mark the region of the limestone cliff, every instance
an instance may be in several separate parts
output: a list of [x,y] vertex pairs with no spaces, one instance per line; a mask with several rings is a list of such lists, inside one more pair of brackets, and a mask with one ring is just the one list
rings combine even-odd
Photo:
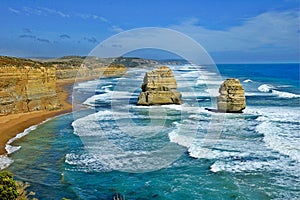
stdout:
[[14,113],[27,112],[38,110],[48,110],[59,109],[60,107],[56,93],[56,73],[55,68],[51,67],[46,69],[41,63],[25,59],[13,58],[0,56],[0,115],[5,115]]
[[34,60],[10,57],[0,56],[0,116],[3,115],[28,112],[40,110],[53,110],[61,108],[61,102],[59,102],[57,94],[58,90],[56,86],[56,79],[70,79],[96,77],[106,76],[104,77],[121,76],[126,74],[126,67],[121,64],[114,64],[112,58],[103,59],[92,57],[88,57],[70,56],[56,59],[40,60]]
[[219,90],[220,95],[217,98],[218,111],[227,112],[242,112],[242,110],[246,108],[246,100],[244,92],[244,89],[238,79],[230,78],[223,82],[220,87]]
[[165,66],[163,66],[159,67],[159,68],[149,72],[147,72],[144,78],[143,83],[141,87],[142,91],[139,96],[137,104],[140,105],[152,105],[173,104],[180,104],[182,103],[181,96],[180,92],[176,92],[177,84],[171,69]]

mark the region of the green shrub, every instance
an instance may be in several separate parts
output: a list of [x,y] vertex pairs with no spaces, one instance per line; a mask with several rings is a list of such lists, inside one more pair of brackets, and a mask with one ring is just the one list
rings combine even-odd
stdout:
[[0,172],[0,199],[3,200],[13,200],[18,198],[19,194],[17,190],[17,185],[13,178],[13,176],[11,173],[4,171],[2,172]]

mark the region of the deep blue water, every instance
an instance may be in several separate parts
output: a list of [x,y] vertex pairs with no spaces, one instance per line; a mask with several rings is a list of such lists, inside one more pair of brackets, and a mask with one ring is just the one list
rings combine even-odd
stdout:
[[39,126],[24,137],[16,141],[11,145],[23,147],[9,156],[15,162],[7,169],[16,174],[16,178],[31,183],[30,190],[35,191],[37,199],[60,199],[64,197],[72,199],[112,199],[113,195],[119,193],[130,199],[297,199],[300,195],[300,117],[299,64],[234,64],[217,65],[223,79],[230,77],[239,78],[245,89],[247,101],[247,108],[243,114],[232,114],[210,113],[203,108],[213,107],[220,82],[218,74],[211,71],[209,67],[186,66],[174,66],[173,70],[178,84],[178,89],[183,95],[184,105],[141,107],[135,105],[144,74],[146,70],[130,71],[128,76],[120,78],[108,78],[79,84],[74,88],[73,97],[86,105],[87,109],[55,118]]
[[293,87],[287,88],[299,94],[300,93],[299,89],[300,71],[300,67],[298,63],[278,64],[274,63],[272,64],[229,64],[231,65],[225,64],[218,64],[218,68],[221,74],[228,77],[234,75],[240,78],[249,79],[253,79],[259,82],[264,82],[268,81],[268,83],[278,85],[278,86],[283,85],[290,85]]

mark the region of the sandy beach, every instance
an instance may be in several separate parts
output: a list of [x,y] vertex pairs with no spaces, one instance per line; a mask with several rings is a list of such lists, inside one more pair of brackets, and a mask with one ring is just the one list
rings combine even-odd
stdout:
[[57,94],[61,105],[61,109],[57,110],[50,111],[42,110],[44,111],[39,111],[24,113],[11,114],[6,116],[1,116],[0,119],[0,155],[6,154],[5,146],[8,141],[19,133],[23,132],[27,128],[34,125],[41,123],[47,119],[63,114],[67,113],[72,111],[72,106],[68,100],[71,93],[72,87],[74,83],[74,79],[69,79],[65,80],[57,80]]

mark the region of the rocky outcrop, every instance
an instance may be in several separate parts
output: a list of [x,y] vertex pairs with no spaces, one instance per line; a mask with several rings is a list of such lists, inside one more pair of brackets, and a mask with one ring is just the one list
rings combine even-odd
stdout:
[[239,80],[234,78],[230,78],[223,82],[220,87],[219,90],[220,95],[217,98],[218,111],[223,112],[242,112],[242,110],[246,108],[246,100],[244,92],[244,89]]
[[54,67],[46,68],[40,63],[29,60],[16,58],[0,57],[0,115],[5,115],[14,113],[27,112],[39,110],[50,110],[59,109],[60,105],[56,93],[56,72]]
[[180,92],[176,92],[177,84],[171,69],[165,66],[164,66],[159,67],[159,68],[149,72],[147,72],[144,78],[143,83],[141,87],[142,91],[139,96],[137,104],[140,105],[151,105],[174,104],[182,104],[181,96]]
[[109,67],[104,68],[103,74],[102,75],[106,77],[110,77],[121,76],[126,74],[126,67],[124,65],[120,64],[117,64],[113,63],[108,66]]

